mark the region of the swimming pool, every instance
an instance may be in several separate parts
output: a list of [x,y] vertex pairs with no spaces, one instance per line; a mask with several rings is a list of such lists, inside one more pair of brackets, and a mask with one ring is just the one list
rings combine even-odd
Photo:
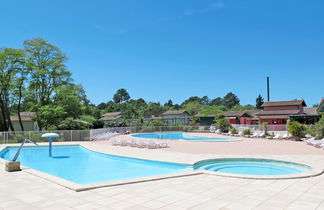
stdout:
[[[23,148],[18,159],[22,165],[74,182],[80,184],[89,184],[103,182],[122,180],[126,179],[147,177],[191,171],[193,170],[191,165],[179,164],[131,158],[130,158],[100,153],[89,150],[81,146],[75,145],[71,146],[53,146],[53,156],[52,158],[48,156],[48,146],[24,147]],[[0,158],[7,160],[12,160],[19,147],[7,147],[0,152]]]
[[181,133],[171,132],[169,133],[152,133],[134,134],[130,136],[136,137],[154,139],[175,140],[179,140],[198,141],[236,141],[240,139],[228,138],[212,138],[196,136],[191,136],[184,133]]
[[224,173],[236,174],[247,175],[284,175],[297,174],[311,170],[311,167],[301,164],[291,162],[281,161],[266,159],[239,158],[229,158],[225,159],[220,159],[200,161],[194,165],[194,170],[206,170]]

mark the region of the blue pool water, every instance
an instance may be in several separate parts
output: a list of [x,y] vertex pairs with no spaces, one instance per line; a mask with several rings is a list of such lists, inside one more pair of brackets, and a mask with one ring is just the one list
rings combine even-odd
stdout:
[[[48,146],[38,146],[36,147],[23,147],[20,155],[18,159],[22,165],[77,183],[82,184],[87,184],[135,178],[168,174],[193,170],[192,166],[188,165],[154,161],[131,158],[109,155],[91,151],[81,146],[53,146],[53,156],[51,159],[48,155]],[[0,151],[0,158],[7,160],[12,160],[19,147],[8,147]]]
[[172,133],[151,133],[135,134],[131,136],[136,137],[144,138],[157,139],[176,140],[178,139],[182,140],[197,141],[235,141],[239,139],[227,138],[211,138],[195,136],[191,136],[184,133],[176,133],[170,132]]
[[283,175],[296,174],[304,172],[311,170],[309,166],[304,165],[295,163],[280,161],[261,159],[221,159],[217,160],[208,160],[199,162],[193,166],[195,170],[208,170],[218,172],[235,174],[252,175]]

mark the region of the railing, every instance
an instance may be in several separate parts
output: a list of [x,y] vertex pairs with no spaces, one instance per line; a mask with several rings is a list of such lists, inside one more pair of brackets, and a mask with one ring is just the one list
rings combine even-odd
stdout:
[[[87,141],[105,139],[105,140],[110,138],[113,136],[126,133],[129,131],[131,133],[137,133],[160,132],[209,132],[211,126],[136,126],[134,127],[112,127],[99,129],[87,130],[73,130],[45,131],[37,132],[29,131],[21,132],[23,131],[9,132],[0,132],[0,144],[21,143],[24,139],[28,138],[36,142],[45,142],[49,141],[45,138],[41,138],[42,134],[50,132],[58,133],[61,137],[53,140],[55,141],[68,142],[75,141]],[[265,129],[260,125],[251,125],[235,124],[231,126],[234,127],[241,131],[246,129],[262,131]],[[285,125],[268,125],[268,131],[287,131],[287,126]],[[215,126],[213,130],[216,130]]]
[[27,138],[32,140],[36,142],[46,142],[49,140],[46,138],[42,138],[41,135],[45,133],[52,132],[57,133],[61,136],[59,137],[61,138],[53,139],[53,141],[62,141],[60,142],[67,141],[89,141],[90,139],[90,130],[68,130],[64,131],[61,130],[57,131],[42,131],[40,132],[28,131],[0,132],[0,144],[20,143],[25,139]]
[[[261,125],[252,125],[236,124],[232,124],[232,128],[233,127],[239,130],[240,131],[242,131],[246,129],[254,130],[263,131],[265,130],[263,126]],[[283,124],[281,125],[267,125],[267,130],[270,131],[287,131],[287,125]]]
[[80,141],[87,141],[104,139],[108,139],[114,135],[123,134],[127,131],[131,133],[136,133],[159,132],[177,132],[198,131],[209,130],[209,126],[138,126],[134,127],[112,127],[99,129],[87,130],[68,130],[62,131],[64,130],[54,131],[44,131],[38,132],[30,131],[0,132],[0,144],[21,143],[24,139],[28,138],[36,142],[46,142],[49,140],[45,138],[41,138],[42,134],[50,132],[57,133],[61,136],[59,137],[61,138],[53,139],[53,141],[63,142]]

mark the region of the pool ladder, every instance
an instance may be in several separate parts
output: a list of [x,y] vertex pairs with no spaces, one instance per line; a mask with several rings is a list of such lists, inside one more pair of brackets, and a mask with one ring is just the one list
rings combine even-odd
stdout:
[[24,139],[22,143],[14,157],[12,161],[16,161],[18,158],[20,154],[20,152],[23,146],[26,142],[29,142],[35,144],[37,146],[39,145],[35,142],[27,138],[25,139]]

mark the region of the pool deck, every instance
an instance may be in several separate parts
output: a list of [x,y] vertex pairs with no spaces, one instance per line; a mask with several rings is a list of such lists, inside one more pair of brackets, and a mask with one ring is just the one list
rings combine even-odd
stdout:
[[[199,210],[220,209],[224,210],[237,209],[299,209],[324,209],[324,175],[298,179],[266,180],[234,178],[220,176],[209,174],[204,174],[123,185],[100,188],[81,192],[76,192],[48,180],[36,176],[26,170],[10,173],[0,170],[0,209],[129,209],[142,210],[159,209],[182,210],[186,209]],[[91,150],[117,155],[172,162],[178,162],[191,164],[200,160],[227,157],[250,157],[286,160],[302,163],[306,163],[324,170],[324,150],[312,147],[302,142],[298,142],[283,140],[248,139],[242,138],[242,141],[228,142],[208,142],[168,141],[171,148],[154,150],[113,146],[108,141],[63,143],[59,144],[80,144]],[[217,137],[216,134],[191,134],[200,136]],[[1,149],[9,145],[0,145]],[[0,165],[4,168],[3,161]]]

